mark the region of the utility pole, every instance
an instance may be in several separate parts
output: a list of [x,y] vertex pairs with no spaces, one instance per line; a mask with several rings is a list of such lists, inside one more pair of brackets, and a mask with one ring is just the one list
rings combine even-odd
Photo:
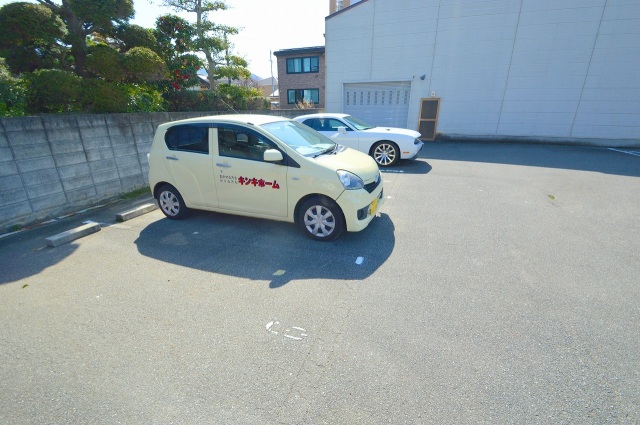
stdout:
[[272,59],[273,55],[271,49],[270,51],[270,65],[271,73],[272,87],[271,94],[272,96],[275,91],[275,81],[273,75],[273,63]]

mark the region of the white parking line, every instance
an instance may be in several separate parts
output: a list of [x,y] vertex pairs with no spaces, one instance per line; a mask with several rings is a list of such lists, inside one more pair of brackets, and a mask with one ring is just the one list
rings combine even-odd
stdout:
[[636,151],[629,151],[612,148],[608,148],[609,150],[618,152],[632,155],[639,156],[640,156],[640,152]]

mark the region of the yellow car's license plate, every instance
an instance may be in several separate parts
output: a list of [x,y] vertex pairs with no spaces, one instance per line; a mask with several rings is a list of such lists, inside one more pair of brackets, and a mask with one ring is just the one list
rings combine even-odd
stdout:
[[378,198],[375,198],[372,202],[369,207],[369,215],[373,215],[376,213],[378,202]]

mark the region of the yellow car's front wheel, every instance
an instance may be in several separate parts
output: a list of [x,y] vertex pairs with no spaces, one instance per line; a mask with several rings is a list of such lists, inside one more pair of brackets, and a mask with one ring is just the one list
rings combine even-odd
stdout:
[[345,227],[342,212],[335,202],[323,197],[315,197],[306,201],[301,208],[301,216],[299,222],[306,234],[314,240],[323,241],[330,241],[340,236],[344,231]]

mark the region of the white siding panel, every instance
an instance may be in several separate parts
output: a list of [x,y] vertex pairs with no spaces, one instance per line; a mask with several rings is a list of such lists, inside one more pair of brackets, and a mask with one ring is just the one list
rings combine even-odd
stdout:
[[504,100],[515,100],[538,101],[553,101],[576,100],[580,100],[581,88],[555,88],[533,87],[528,88],[518,89],[510,89],[505,92]]
[[610,1],[605,9],[589,67],[589,74],[586,79],[580,105],[576,115],[572,132],[573,137],[640,138],[640,46],[640,1]]
[[511,78],[524,77],[530,77],[541,78],[541,76],[555,75],[556,77],[567,76],[585,76],[589,67],[589,62],[567,62],[560,59],[543,61],[539,57],[537,63],[529,62],[522,60],[516,63],[513,60],[509,69]]
[[587,101],[606,100],[618,102],[622,105],[626,104],[626,102],[632,102],[640,99],[640,89],[630,89],[624,88],[610,89],[598,87],[599,88],[585,88],[582,95],[582,101]]
[[436,93],[441,97],[453,101],[483,101],[487,102],[503,100],[503,89],[498,89],[486,88],[481,86],[470,88],[459,89],[458,87],[454,86],[445,85],[436,80],[432,82],[431,86]]
[[524,51],[530,54],[533,52],[538,55],[544,56],[549,51],[574,51],[583,52],[590,55],[592,51],[594,43],[596,39],[597,24],[593,23],[592,35],[588,37],[571,35],[571,36],[562,35],[559,33],[540,36],[533,38],[522,38],[519,33],[515,48],[516,52]]
[[617,75],[613,79],[610,75],[604,74],[598,75],[589,75],[586,80],[585,85],[586,89],[594,88],[615,89],[640,89],[640,79],[637,74]]
[[614,5],[610,5],[607,7],[602,20],[619,20],[636,19],[640,19],[640,4],[634,3],[636,4],[628,3],[630,4]]
[[478,32],[483,32],[493,28],[515,26],[517,25],[518,13],[513,13],[511,14],[490,15],[478,16],[469,16],[454,18],[450,18],[440,19],[438,22],[438,32],[443,31],[466,32],[472,30],[478,30]]
[[446,111],[447,114],[454,114],[458,115],[465,114],[473,115],[482,114],[499,114],[502,107],[502,101],[487,101],[483,100],[479,101],[466,100],[460,101],[448,100],[445,102],[441,102],[440,107],[440,112]]
[[566,89],[576,89],[581,90],[584,84],[584,75],[573,76],[557,75],[550,74],[548,77],[543,80],[538,76],[525,76],[527,77],[510,76],[507,85],[507,89],[526,89],[532,87],[538,87],[542,86],[545,90]]
[[521,22],[525,22],[528,24],[541,24],[560,23],[583,22],[600,22],[603,11],[603,7],[577,7],[579,8],[563,9],[556,9],[529,11],[523,11],[521,15]]
[[582,114],[578,117],[576,119],[575,125],[582,125],[587,126],[591,125],[600,126],[611,126],[636,127],[640,128],[640,112],[638,113],[612,113],[590,114]]
[[378,1],[375,6],[377,14],[386,16],[391,13],[395,13],[402,10],[411,10],[423,8],[429,8],[436,9],[432,12],[437,14],[437,10],[440,0],[423,0],[419,1],[411,0],[394,0],[392,1]]
[[437,36],[439,42],[444,42],[448,44],[455,43],[469,43],[500,40],[508,40],[512,42],[517,29],[516,23],[515,21],[507,25],[503,25],[495,27],[490,31],[484,31],[480,30],[472,31],[466,31],[446,30],[439,26]]
[[[622,33],[615,33],[613,34],[600,34],[597,40],[596,49],[614,49],[619,46],[623,46],[626,48],[640,49],[640,37],[632,38],[628,34]],[[639,26],[640,25],[640,21],[638,21]]]
[[504,90],[504,82],[498,81],[494,79],[490,79],[471,75],[463,79],[457,78],[453,75],[447,75],[440,78],[436,77],[432,78],[431,83],[432,87],[439,87],[440,91],[444,90],[444,88],[448,88],[450,90],[459,92],[464,97],[469,91],[476,91],[482,96],[489,96],[494,97],[494,92],[501,100]]
[[606,0],[524,0],[522,6],[523,11],[553,10],[566,9],[572,9],[590,7],[604,7]]
[[447,3],[449,2],[444,1],[440,8],[440,18],[443,19],[455,17],[480,16],[487,15],[501,15],[505,14],[518,13],[520,8],[520,1],[516,0],[492,0],[490,1],[482,1]]
[[587,49],[554,50],[542,51],[537,51],[534,46],[531,46],[529,50],[519,49],[514,51],[511,63],[516,65],[521,63],[526,64],[540,64],[553,63],[561,66],[564,63],[583,63],[588,65],[591,57],[592,51]]
[[624,20],[603,21],[600,26],[599,34],[636,34],[640,33],[640,19],[630,19]]
[[568,101],[564,100],[560,101],[554,100],[541,100],[537,101],[525,100],[515,100],[513,101],[505,100],[502,109],[505,113],[518,113],[522,114],[531,113],[540,113],[544,112],[551,113],[569,113],[574,114],[577,109],[579,102],[578,100]]
[[572,36],[583,37],[588,36],[595,37],[594,26],[598,24],[593,21],[573,22],[539,23],[530,23],[523,19],[518,27],[518,37],[523,39],[526,38],[543,38],[547,39],[562,36]]
[[570,136],[571,124],[549,124],[545,125],[538,123],[523,124],[519,123],[517,124],[501,124],[498,129],[497,134],[507,136],[520,136],[553,137],[566,137]]
[[626,101],[596,100],[584,100],[584,98],[580,104],[581,112],[589,116],[597,114],[604,114],[609,113],[612,111],[620,110],[630,114],[640,114],[640,99],[636,99],[635,101]]
[[594,49],[592,62],[608,62],[611,66],[611,68],[615,68],[617,63],[621,61],[625,61],[631,59],[636,59],[640,58],[640,48],[636,47],[628,47],[624,45],[617,46],[605,49]]
[[587,125],[581,126],[574,127],[571,136],[579,138],[601,138],[608,139],[612,138],[617,139],[636,139],[640,138],[640,127],[636,126],[627,127],[613,126],[600,126]]
[[546,126],[550,125],[557,126],[567,126],[569,129],[574,116],[574,112],[563,113],[551,112],[522,113],[520,112],[502,112],[500,119],[500,125],[521,124]]
[[475,121],[467,116],[446,116],[439,119],[438,124],[438,132],[445,134],[471,134],[481,136],[485,136],[494,135],[496,132],[496,125],[495,123],[497,120],[496,116],[488,116],[484,121]]

